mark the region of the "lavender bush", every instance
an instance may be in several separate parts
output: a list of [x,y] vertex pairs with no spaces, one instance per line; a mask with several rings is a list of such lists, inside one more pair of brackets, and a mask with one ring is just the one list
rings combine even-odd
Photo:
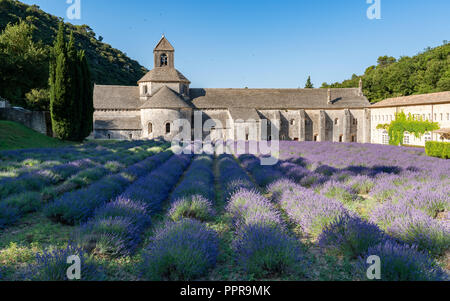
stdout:
[[63,249],[57,249],[53,251],[36,255],[36,263],[30,264],[27,269],[27,271],[24,276],[25,280],[40,281],[68,281],[67,276],[67,270],[72,265],[67,263],[67,257],[74,255],[78,255],[81,260],[81,281],[101,281],[105,279],[105,275],[102,269],[91,261],[82,250],[71,245]]
[[128,256],[133,254],[141,240],[141,229],[139,229],[131,218],[118,216],[120,217],[114,217],[96,218],[80,227],[80,228],[75,235],[75,241],[85,250],[89,253],[114,258]]
[[418,251],[416,247],[398,243],[391,240],[387,240],[376,246],[369,248],[365,255],[361,257],[358,266],[361,279],[366,280],[366,272],[369,266],[366,262],[367,258],[374,255],[380,257],[381,269],[381,281],[438,281],[446,279],[446,275],[433,261],[426,253]]
[[258,278],[279,276],[294,273],[301,274],[305,274],[306,267],[304,254],[298,241],[293,237],[288,235],[282,228],[272,226],[265,224],[251,224],[243,228],[238,236],[233,242],[232,247],[235,253],[237,264],[248,274]]
[[345,256],[350,258],[355,259],[362,255],[371,247],[378,245],[385,238],[385,234],[374,224],[363,220],[357,216],[353,215],[346,215],[341,217],[330,225],[326,226],[318,238],[318,244],[323,248],[332,253]]
[[201,195],[194,195],[192,196],[185,197],[174,202],[172,204],[168,214],[170,218],[174,221],[178,221],[184,218],[190,218],[195,219],[201,221],[209,221],[214,217],[215,213],[212,203]]
[[302,230],[313,237],[317,237],[322,231],[326,227],[334,222],[342,216],[346,214],[346,210],[340,202],[322,196],[308,189],[301,187],[297,187],[292,191],[288,191],[282,195],[279,201],[280,205],[294,223],[301,227]]
[[231,195],[238,189],[242,188],[250,190],[255,188],[254,184],[245,172],[231,155],[221,155],[219,158],[219,163],[220,182],[222,186],[224,197],[228,200]]
[[168,222],[164,226],[157,230],[143,254],[144,261],[141,267],[142,274],[142,278],[146,280],[178,280],[187,281],[194,280],[205,275],[208,271],[216,265],[219,241],[216,233],[212,230],[208,229],[205,225],[198,221],[187,219],[176,222]]
[[255,190],[249,191],[244,189],[240,189],[231,196],[229,204],[227,206],[227,211],[232,217],[234,224],[237,229],[254,224],[261,224],[275,226],[279,226],[282,224],[281,219],[277,211],[267,198],[266,198]]

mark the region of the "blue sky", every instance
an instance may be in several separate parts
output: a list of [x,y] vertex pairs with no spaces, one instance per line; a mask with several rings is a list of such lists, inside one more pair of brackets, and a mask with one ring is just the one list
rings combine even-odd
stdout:
[[370,5],[364,0],[180,0],[155,1],[151,0],[81,0],[81,20],[68,20],[65,13],[69,5],[65,0],[25,0],[26,4],[36,4],[49,13],[59,16],[74,24],[87,24],[108,43],[126,53],[149,69],[153,68],[153,49],[163,32],[176,49],[175,60],[176,68],[192,81],[192,87],[219,88],[225,87],[236,88],[292,88],[303,87],[309,74],[317,88],[324,82],[341,81],[350,77],[353,73],[362,74],[366,67],[375,64],[378,56],[385,55],[395,56],[414,55],[426,48],[441,45],[443,40],[450,40],[450,0],[381,0],[381,20],[370,20],[365,13]]

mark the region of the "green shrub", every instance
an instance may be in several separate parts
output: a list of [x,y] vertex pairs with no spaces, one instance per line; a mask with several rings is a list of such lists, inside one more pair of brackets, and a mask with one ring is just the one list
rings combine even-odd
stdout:
[[427,155],[432,157],[436,157],[444,159],[449,159],[450,157],[450,143],[446,142],[440,142],[428,141],[425,148]]

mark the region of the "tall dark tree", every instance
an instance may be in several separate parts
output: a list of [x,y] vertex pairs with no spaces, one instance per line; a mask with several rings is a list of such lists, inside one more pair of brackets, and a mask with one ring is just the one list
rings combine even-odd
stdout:
[[81,138],[83,139],[90,135],[93,129],[93,115],[94,111],[93,104],[93,90],[90,71],[86,56],[84,51],[80,51],[79,55],[79,59],[81,67],[83,81],[82,85],[83,89],[82,100],[82,116],[80,132],[82,136]]
[[311,81],[311,77],[309,76],[306,82],[305,87],[306,88],[314,88],[314,87]]
[[82,99],[83,89],[83,76],[80,62],[78,53],[75,47],[75,41],[73,32],[71,32],[68,43],[67,47],[67,51],[69,67],[68,88],[70,92],[70,123],[71,127],[70,132],[70,136],[72,140],[82,140],[82,135],[80,131],[81,127],[82,117],[82,107],[83,103]]
[[64,24],[60,22],[57,37],[54,48],[52,52],[52,58],[53,62],[51,63],[49,83],[50,87],[50,109],[54,136],[60,139],[67,140],[70,138],[71,130],[71,120],[70,116],[71,94],[68,83],[69,71],[69,65],[67,56]]

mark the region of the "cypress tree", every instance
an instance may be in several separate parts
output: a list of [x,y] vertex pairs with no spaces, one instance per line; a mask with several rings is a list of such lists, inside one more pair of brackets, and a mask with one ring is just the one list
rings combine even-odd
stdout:
[[75,141],[76,140],[82,140],[80,137],[82,136],[80,131],[81,127],[82,111],[82,83],[83,77],[80,64],[78,53],[75,47],[75,40],[73,32],[71,32],[68,45],[67,46],[67,53],[69,68],[68,86],[70,103],[68,108],[67,108],[70,112],[70,139]]
[[93,115],[94,111],[93,104],[93,89],[89,67],[86,56],[84,51],[80,51],[80,58],[81,68],[83,76],[83,94],[82,98],[83,102],[82,109],[82,113],[81,132],[83,136],[83,139],[89,136],[93,129]]
[[70,91],[68,91],[68,84],[69,68],[67,60],[67,56],[64,30],[65,32],[64,24],[60,21],[57,37],[53,51],[53,57],[54,61],[51,63],[50,80],[50,107],[53,133],[56,138],[65,140],[70,138],[70,110],[67,109],[70,107]]
[[314,88],[314,87],[311,81],[311,77],[309,76],[305,85],[305,88]]

